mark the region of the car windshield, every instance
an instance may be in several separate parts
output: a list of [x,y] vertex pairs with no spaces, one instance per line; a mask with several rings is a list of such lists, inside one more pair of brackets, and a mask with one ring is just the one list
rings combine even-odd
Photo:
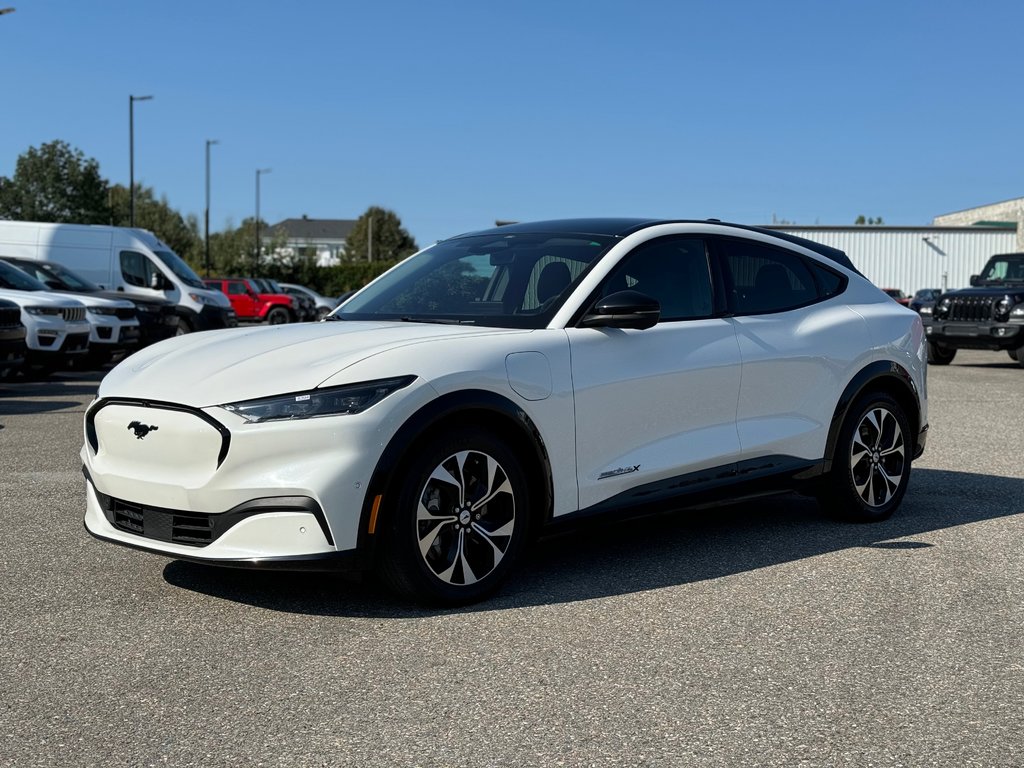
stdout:
[[203,282],[183,260],[176,254],[170,251],[162,250],[155,250],[154,253],[171,269],[173,273],[187,285],[198,288],[203,288],[207,287]]
[[615,241],[613,237],[570,234],[502,234],[459,237],[441,242],[409,258],[372,283],[337,310],[332,317],[341,320],[401,320],[409,322],[453,323],[512,328],[544,328],[579,279]]
[[78,292],[91,293],[99,292],[101,289],[94,283],[62,265],[57,264],[37,263],[27,264],[23,262],[18,265],[51,288],[67,290]]
[[45,284],[15,267],[5,262],[0,261],[0,288],[25,291],[44,291],[49,290]]
[[980,278],[983,282],[1024,282],[1024,257],[1016,256],[1014,257],[1001,257],[990,260]]

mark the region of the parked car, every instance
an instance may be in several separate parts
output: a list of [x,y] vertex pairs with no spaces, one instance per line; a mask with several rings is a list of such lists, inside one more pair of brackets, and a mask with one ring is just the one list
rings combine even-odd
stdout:
[[316,318],[321,319],[331,312],[340,302],[337,298],[326,297],[305,286],[289,283],[279,283],[280,287],[291,296],[302,295],[310,299],[314,303],[316,314]]
[[971,287],[947,292],[935,303],[930,316],[924,314],[928,345],[929,363],[945,366],[952,361],[959,349],[984,349],[1005,352],[1024,367],[1024,253],[992,255],[979,275],[973,275],[970,279]]
[[69,367],[73,362],[84,359],[89,350],[89,341],[92,327],[84,304],[67,296],[48,292],[38,282],[11,266],[0,262],[0,297],[19,306],[21,321],[26,330],[25,341],[26,345],[25,366],[51,371]]
[[21,311],[18,305],[11,301],[0,299],[0,379],[7,378],[17,371],[24,362],[26,351],[26,329],[21,320]]
[[931,308],[941,295],[942,293],[941,289],[934,288],[918,289],[908,304],[909,308],[920,313],[931,314]]
[[818,496],[827,512],[856,521],[882,521],[898,508],[928,433],[925,342],[920,316],[898,306],[861,275],[842,251],[782,233],[720,222],[596,219],[515,224],[440,241],[380,276],[320,323],[175,338],[144,351],[108,373],[85,417],[86,528],[101,539],[174,557],[213,564],[275,568],[372,568],[398,592],[426,602],[453,605],[480,599],[498,587],[532,535],[545,527],[600,513],[620,515],[801,489]]
[[891,298],[901,305],[906,306],[910,303],[910,299],[902,290],[894,288],[883,288],[882,291]]
[[[89,296],[122,302],[128,299],[134,307],[134,316],[138,320],[139,346],[146,346],[177,334],[179,330],[178,317],[174,303],[162,299],[137,296],[128,297],[123,293],[102,290],[94,283],[58,262],[4,257],[1,259],[16,267],[45,285],[49,291],[76,295],[81,299]],[[123,318],[129,318],[128,313],[122,310],[119,314]]]
[[[90,326],[88,352],[90,364],[97,365],[107,362],[116,354],[129,353],[137,349],[139,340],[138,321],[135,315],[135,307],[130,301],[105,299],[88,294],[74,296],[86,309],[86,318]],[[0,258],[0,287],[12,290],[33,292],[37,291],[57,295],[63,294],[48,291],[47,286]]]
[[286,294],[262,291],[252,278],[217,278],[204,280],[206,286],[224,292],[230,301],[239,321],[258,322],[274,325],[296,322],[298,318],[292,298]]
[[262,292],[267,293],[284,294],[291,297],[295,311],[298,320],[303,322],[319,319],[316,310],[315,302],[304,294],[288,291],[275,281],[267,278],[252,278],[253,282],[257,284]]

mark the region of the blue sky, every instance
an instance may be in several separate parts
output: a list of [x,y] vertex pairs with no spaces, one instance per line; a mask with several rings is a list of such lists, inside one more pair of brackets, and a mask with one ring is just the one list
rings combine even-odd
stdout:
[[212,151],[211,229],[216,231],[254,214],[256,168],[272,168],[261,182],[261,218],[355,218],[371,204],[394,209],[420,244],[506,220],[605,215],[718,218],[757,225],[779,218],[802,224],[852,224],[857,215],[882,216],[888,224],[925,225],[937,214],[1024,195],[1020,83],[1024,4],[1017,2],[889,2],[567,1],[309,2],[3,0],[17,11],[0,17],[0,47],[5,65],[0,112],[0,175],[12,176],[17,157],[28,148],[59,138],[98,160],[104,177],[128,184],[128,95],[154,95],[135,107],[135,176],[183,213],[203,217],[205,139],[219,139]]

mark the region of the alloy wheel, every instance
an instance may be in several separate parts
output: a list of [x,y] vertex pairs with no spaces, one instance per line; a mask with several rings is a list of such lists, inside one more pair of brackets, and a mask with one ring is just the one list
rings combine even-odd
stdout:
[[429,476],[419,496],[416,515],[416,530],[420,555],[431,572],[441,581],[454,586],[469,586],[487,577],[503,559],[512,541],[516,525],[516,500],[509,477],[497,460],[482,451],[466,450],[451,455],[439,464]]
[[904,436],[898,418],[885,407],[875,407],[866,412],[854,433],[850,453],[850,468],[855,490],[863,503],[874,508],[885,506],[898,491],[906,468],[906,449]]

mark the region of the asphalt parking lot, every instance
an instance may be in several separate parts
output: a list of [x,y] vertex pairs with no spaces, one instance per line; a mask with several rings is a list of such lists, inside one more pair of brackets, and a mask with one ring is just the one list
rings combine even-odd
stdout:
[[435,613],[404,605],[374,586],[323,575],[228,571],[177,562],[95,541],[82,529],[81,418],[100,376],[62,374],[49,381],[0,383],[0,761],[1,766],[753,766],[1024,766],[1024,370],[1001,353],[961,352],[951,366],[930,368],[931,435],[902,508],[892,520],[876,525],[844,525],[823,517],[814,501],[797,496],[595,527],[540,541],[499,596],[472,609]]

